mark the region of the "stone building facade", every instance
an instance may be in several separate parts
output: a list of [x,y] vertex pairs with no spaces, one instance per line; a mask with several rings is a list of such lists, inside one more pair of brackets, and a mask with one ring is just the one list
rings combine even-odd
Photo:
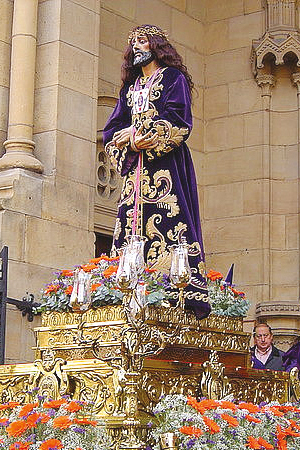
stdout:
[[[103,249],[113,233],[116,205],[121,182],[103,151],[102,132],[106,120],[116,102],[120,85],[120,67],[128,33],[136,24],[153,23],[168,31],[171,41],[182,55],[196,86],[193,104],[194,130],[188,141],[197,174],[204,241],[208,267],[224,273],[235,262],[235,281],[240,289],[245,290],[252,304],[245,326],[250,330],[254,320],[268,318],[280,343],[287,346],[299,332],[299,192],[300,78],[297,67],[300,45],[298,0],[157,0],[0,0],[0,233],[1,245],[8,245],[9,251],[8,296],[19,299],[28,291],[37,296],[43,285],[51,280],[53,271],[85,262],[94,254],[96,235],[98,247]],[[39,319],[30,325],[13,306],[7,306],[6,362],[32,361],[33,329]]]

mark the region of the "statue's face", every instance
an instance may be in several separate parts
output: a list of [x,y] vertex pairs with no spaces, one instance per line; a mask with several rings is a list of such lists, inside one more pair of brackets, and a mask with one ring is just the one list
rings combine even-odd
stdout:
[[131,44],[133,48],[134,57],[133,58],[133,64],[134,66],[143,67],[149,64],[154,58],[152,54],[147,36],[143,35],[139,36],[136,36],[132,38]]

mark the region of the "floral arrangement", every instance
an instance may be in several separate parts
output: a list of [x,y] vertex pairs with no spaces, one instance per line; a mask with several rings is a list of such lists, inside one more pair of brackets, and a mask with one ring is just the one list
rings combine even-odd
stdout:
[[[67,312],[72,310],[70,302],[72,294],[76,269],[81,269],[86,274],[90,274],[90,287],[91,307],[95,308],[106,305],[118,304],[122,304],[123,293],[118,287],[116,280],[116,275],[118,268],[119,257],[111,258],[106,255],[103,255],[98,258],[91,259],[88,264],[81,265],[73,270],[63,270],[56,273],[56,277],[42,292],[39,307],[34,308],[34,313],[39,313],[47,311],[54,311]],[[224,281],[221,273],[210,270],[207,275],[208,291],[210,301],[212,309],[212,313],[219,315],[236,316],[246,316],[249,308],[249,302],[245,297],[244,293],[236,290],[230,285]],[[165,306],[169,306],[168,299],[170,298],[172,287],[167,274],[163,274],[151,268],[146,268],[144,272],[139,276],[137,294],[142,297],[139,302],[144,305]]]
[[[91,275],[90,284],[91,306],[95,308],[106,305],[117,304],[122,304],[123,294],[118,287],[116,283],[116,275],[118,268],[118,263],[119,257],[111,258],[105,255],[103,255],[98,258],[91,259],[88,264],[81,265],[78,268]],[[63,270],[55,274],[56,278],[43,291],[41,297],[41,305],[35,309],[35,313],[43,312],[48,310],[53,311],[71,311],[70,301],[73,289],[75,270]],[[161,274],[154,269],[146,268],[139,278],[138,286],[142,288],[139,292],[143,291],[143,300],[144,305],[152,304],[158,306],[164,303],[164,300],[168,298],[167,289],[171,287],[165,274]]]
[[234,316],[246,316],[249,308],[250,304],[249,300],[245,298],[245,293],[237,290],[231,285],[225,281],[223,275],[219,272],[214,271],[210,270],[207,275],[208,285],[208,290],[210,302],[212,309],[212,313],[219,315]]
[[[13,401],[6,403],[0,405],[0,450],[96,450],[108,450],[110,447],[110,442],[104,427],[96,421],[92,420],[88,405],[84,404],[83,402],[62,398],[58,400],[46,400],[43,396],[35,395],[32,403],[21,404]],[[84,414],[88,412],[88,417]]]
[[219,401],[204,399],[198,401],[194,398],[181,395],[168,395],[159,402],[154,411],[157,426],[152,430],[151,434],[155,443],[154,449],[159,450],[159,435],[169,432],[175,433],[177,446],[181,450],[208,450],[212,449],[225,450],[259,449],[273,450],[296,450],[300,448],[300,409],[299,405],[271,403],[258,405],[244,402],[236,403],[228,399]]

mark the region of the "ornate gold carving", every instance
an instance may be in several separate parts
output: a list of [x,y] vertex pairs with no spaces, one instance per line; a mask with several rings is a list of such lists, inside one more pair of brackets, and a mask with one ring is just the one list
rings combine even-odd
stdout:
[[196,396],[196,392],[198,388],[199,380],[199,374],[179,374],[173,370],[157,370],[153,371],[147,370],[143,371],[142,376],[139,382],[138,390],[139,394],[138,397],[140,411],[151,414],[161,396],[171,394],[180,393],[186,395]]
[[295,400],[298,402],[300,401],[300,386],[299,375],[299,371],[297,367],[294,367],[290,372],[290,378],[291,384],[292,394]]
[[225,367],[223,364],[219,362],[219,358],[216,351],[212,351],[210,355],[209,360],[204,363],[203,366],[204,371],[203,371],[200,384],[200,388],[202,395],[210,399],[219,399],[223,398],[229,393],[229,387],[228,378],[224,375]]
[[56,312],[47,312],[42,315],[42,326],[51,328],[64,326],[67,325],[76,325],[82,322],[88,323],[101,322],[112,322],[119,321],[124,323],[126,319],[124,312],[121,306],[115,305],[110,305],[110,306],[98,308],[99,309],[91,309],[83,313],[77,313],[69,312],[71,313],[62,312],[64,313]]

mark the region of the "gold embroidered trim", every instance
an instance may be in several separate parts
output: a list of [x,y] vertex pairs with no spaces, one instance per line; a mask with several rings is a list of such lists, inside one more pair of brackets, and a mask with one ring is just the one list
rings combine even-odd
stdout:
[[189,134],[189,129],[184,127],[180,128],[176,126],[174,126],[169,122],[165,120],[160,119],[149,124],[149,128],[153,130],[157,133],[158,137],[158,143],[156,147],[152,149],[147,149],[146,152],[149,160],[153,160],[155,156],[159,157],[166,153],[170,152],[172,150],[183,142],[185,136]]
[[105,149],[109,157],[112,164],[116,169],[119,173],[121,173],[123,161],[124,161],[126,154],[128,150],[128,144],[124,146],[124,147],[120,149],[116,147],[112,140],[106,144]]

